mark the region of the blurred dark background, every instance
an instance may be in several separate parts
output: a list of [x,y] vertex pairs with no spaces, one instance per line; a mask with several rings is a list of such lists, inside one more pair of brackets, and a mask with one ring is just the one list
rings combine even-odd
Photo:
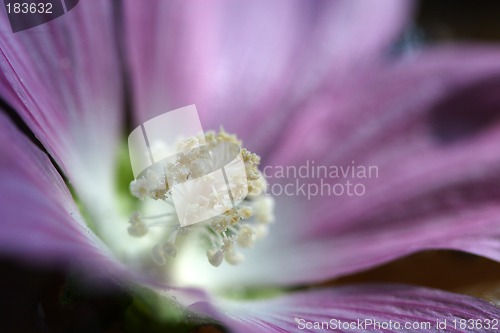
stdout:
[[472,40],[497,42],[500,41],[500,2],[493,0],[478,0],[474,1],[460,0],[441,0],[437,1],[427,0],[419,1],[418,15],[416,19],[416,23],[423,33],[426,41],[461,40]]
[[[222,328],[211,325],[197,325],[182,323],[174,327],[170,324],[159,322],[149,314],[146,308],[125,291],[117,288],[106,292],[93,290],[80,284],[77,278],[54,269],[36,267],[21,263],[9,258],[0,257],[0,332],[10,333],[51,332],[223,332]],[[463,253],[447,251],[434,251],[416,254],[363,273],[328,282],[328,285],[363,282],[389,282],[410,283],[478,296],[487,299],[500,298],[500,265],[492,261]],[[425,0],[419,2],[418,11],[414,26],[409,31],[409,35],[414,36],[418,43],[431,43],[450,41],[472,40],[486,42],[500,42],[500,0]]]

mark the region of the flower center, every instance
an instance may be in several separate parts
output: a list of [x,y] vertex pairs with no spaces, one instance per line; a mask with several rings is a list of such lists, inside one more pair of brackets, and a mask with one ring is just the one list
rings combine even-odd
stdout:
[[128,231],[130,235],[139,238],[151,233],[153,229],[161,229],[157,242],[151,249],[151,258],[157,265],[163,265],[176,256],[178,250],[186,240],[186,236],[195,234],[204,244],[208,262],[217,268],[224,261],[231,265],[238,265],[244,261],[244,256],[239,249],[253,247],[254,243],[268,234],[268,223],[274,222],[273,211],[274,201],[266,192],[266,182],[264,176],[258,169],[261,157],[241,147],[241,141],[221,129],[218,133],[210,132],[203,134],[206,144],[200,147],[201,137],[192,137],[181,140],[177,145],[177,154],[172,157],[166,158],[148,168],[130,183],[130,194],[142,201],[149,199],[162,203],[162,213],[148,216],[136,211],[130,216]]

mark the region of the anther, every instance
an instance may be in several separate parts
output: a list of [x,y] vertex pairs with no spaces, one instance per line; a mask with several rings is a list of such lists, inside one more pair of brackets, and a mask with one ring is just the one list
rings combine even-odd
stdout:
[[145,235],[148,231],[148,228],[143,221],[140,213],[136,211],[131,216],[129,220],[130,225],[127,230],[130,235],[136,237],[141,237]]
[[249,248],[253,246],[256,239],[256,234],[254,230],[250,226],[246,225],[245,225],[240,228],[237,240],[238,245],[243,248]]
[[175,257],[177,253],[177,249],[175,245],[171,242],[167,241],[159,244],[156,244],[151,251],[151,255],[152,259],[156,264],[160,265],[164,265],[166,262],[167,257]]
[[224,258],[224,256],[223,252],[219,249],[210,249],[208,250],[207,251],[207,257],[209,262],[212,266],[216,267],[220,266]]

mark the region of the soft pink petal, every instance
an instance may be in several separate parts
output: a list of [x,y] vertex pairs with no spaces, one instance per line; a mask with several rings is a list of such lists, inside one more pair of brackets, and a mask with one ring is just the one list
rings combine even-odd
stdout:
[[[331,289],[300,292],[269,300],[225,303],[221,308],[227,317],[219,314],[219,319],[227,323],[235,333],[260,332],[406,332],[493,332],[498,329],[499,308],[482,300],[466,296],[430,289],[416,287],[395,285],[358,285],[360,286],[340,287]],[[334,324],[331,319],[344,322],[356,325],[358,321],[372,320],[380,325],[388,325],[392,322],[391,328],[382,328],[378,326],[355,326],[351,329],[336,328],[331,326],[320,329],[306,329],[305,322],[326,322]],[[446,329],[436,327],[437,320],[441,323],[446,322]],[[466,325],[466,329],[459,327],[464,320]],[[197,308],[207,310],[200,303]],[[410,325],[420,325],[415,328]]]
[[4,114],[0,114],[0,254],[28,261],[32,264],[58,265],[81,272],[80,277],[87,279],[99,279],[93,282],[100,282],[147,286],[185,306],[208,299],[206,293],[200,290],[172,288],[157,280],[149,277],[142,271],[129,269],[116,259],[107,247],[85,223],[66,185],[46,154],[41,151],[22,134]]
[[118,260],[85,223],[66,185],[46,154],[41,151],[22,134],[4,114],[0,114],[0,256],[14,256],[17,260],[24,260],[31,264],[54,265],[78,272],[80,278],[89,279],[95,283],[114,283],[120,285],[147,287],[184,306],[188,306],[196,302],[205,301],[209,298],[203,290],[173,288],[156,279],[149,278],[144,271],[129,269]]
[[47,156],[32,144],[4,115],[0,113],[0,177],[0,252],[4,255],[11,255],[23,258],[33,263],[58,264],[73,268],[91,268],[89,275],[107,276],[120,266],[105,247],[85,224],[65,184]]
[[196,104],[205,127],[218,129],[220,125],[241,136],[250,147],[263,153],[267,146],[262,137],[269,139],[279,134],[278,129],[295,103],[304,98],[324,80],[333,77],[340,80],[356,66],[357,71],[378,57],[398,34],[405,22],[411,2],[405,1],[212,1],[149,1],[147,7],[134,0],[125,1],[127,47],[134,91],[134,101],[137,122],[185,105]]
[[[395,68],[383,70],[343,90],[316,96],[296,117],[270,158],[264,162],[271,186],[268,192],[278,194],[288,183],[290,195],[276,195],[276,223],[270,226],[270,235],[244,254],[247,260],[240,266],[222,265],[216,269],[193,268],[196,274],[206,277],[207,284],[241,285],[298,284],[321,281],[367,269],[405,255],[426,249],[457,249],[500,260],[500,104],[498,92],[500,88],[500,49],[452,49],[430,51],[415,59],[408,59]],[[367,192],[361,196],[317,194],[307,199],[307,188],[300,192],[300,184],[315,184],[320,188],[320,180],[312,176],[281,179],[268,166],[301,166],[307,162],[325,166],[371,165],[378,166],[379,177],[370,179],[350,179],[351,183],[363,183]],[[345,183],[346,179],[324,178],[326,185]]]
[[[114,30],[114,10],[112,2],[104,0],[82,1],[72,10],[63,16],[48,23],[19,33],[11,34],[7,19],[0,20],[0,97],[7,101],[20,115],[72,182],[84,200],[91,200],[92,192],[87,185],[98,183],[104,192],[112,186],[114,164],[118,137],[122,124],[122,83],[116,36]],[[0,15],[6,16],[5,9],[2,5]]]
[[[315,196],[309,200],[302,195],[278,199],[284,202],[284,218],[278,218],[272,237],[276,245],[258,265],[270,268],[272,262],[281,261],[285,273],[275,279],[281,282],[299,282],[324,279],[365,269],[413,252],[425,249],[457,249],[500,260],[500,100],[498,93],[500,86],[500,49],[445,48],[430,51],[397,67],[365,80],[334,95],[324,95],[307,106],[283,139],[271,165],[302,165],[307,159],[321,165],[374,165],[378,167],[380,177],[369,179],[350,179],[352,183],[364,183],[367,193],[361,196],[331,195]],[[346,181],[341,179],[325,179],[326,183],[333,184]],[[305,183],[319,183],[318,179],[298,179]],[[281,182],[296,181],[290,178]]]

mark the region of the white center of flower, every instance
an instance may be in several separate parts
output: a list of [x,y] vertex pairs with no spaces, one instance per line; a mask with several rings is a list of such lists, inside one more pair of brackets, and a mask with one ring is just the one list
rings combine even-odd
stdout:
[[[207,259],[210,264],[218,268],[224,261],[232,265],[237,265],[243,262],[245,258],[239,249],[253,247],[255,242],[267,235],[269,223],[273,222],[274,201],[266,192],[266,182],[264,176],[258,169],[261,157],[241,147],[241,141],[222,130],[218,133],[210,132],[205,133],[206,149],[197,149],[200,139],[195,137],[185,139],[178,143],[178,154],[160,167],[149,168],[130,184],[130,193],[141,201],[148,199],[163,201],[170,211],[163,214],[152,216],[143,216],[137,211],[130,216],[128,231],[131,236],[142,237],[148,234],[152,228],[163,228],[162,240],[151,248],[151,258],[157,265],[163,265],[176,256],[179,247],[182,252],[182,245],[187,234],[196,234],[205,242]],[[225,180],[230,180],[230,195],[215,191],[208,193],[200,192],[197,196],[196,202],[186,204],[183,208],[183,218],[189,220],[199,218],[208,207],[219,215],[195,224],[186,225],[181,222],[173,207],[172,185],[198,179],[204,182],[210,182],[211,178],[206,176],[210,169],[208,165],[211,160],[216,164],[235,153],[235,147],[239,150],[245,170],[245,175],[224,173]],[[212,184],[206,185],[213,188]]]

